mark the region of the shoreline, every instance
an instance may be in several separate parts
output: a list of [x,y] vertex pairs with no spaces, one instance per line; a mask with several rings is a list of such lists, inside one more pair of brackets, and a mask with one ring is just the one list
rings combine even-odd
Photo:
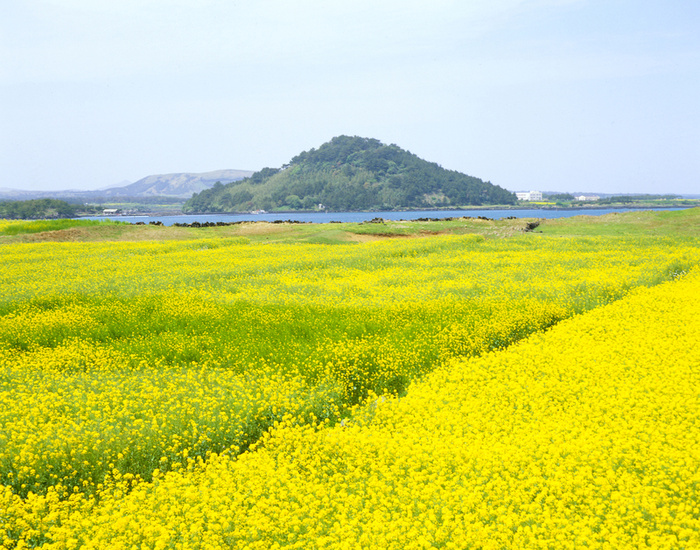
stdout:
[[615,210],[654,210],[685,209],[700,207],[700,201],[693,205],[681,204],[657,205],[596,205],[571,207],[541,206],[534,205],[530,206],[500,206],[496,205],[450,208],[418,208],[412,209],[339,211],[297,210],[279,210],[271,211],[260,214],[247,211],[217,212],[183,212],[174,211],[160,212],[154,211],[135,214],[112,214],[108,215],[100,214],[76,216],[80,218],[149,217],[202,216],[235,216],[292,215],[310,215],[315,214],[324,215],[336,214],[340,215],[349,214],[369,214],[413,212],[449,212],[492,211],[520,211],[527,210],[560,211]]

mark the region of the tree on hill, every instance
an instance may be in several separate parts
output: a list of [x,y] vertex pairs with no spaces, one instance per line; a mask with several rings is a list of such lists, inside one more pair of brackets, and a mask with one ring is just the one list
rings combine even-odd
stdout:
[[394,144],[386,145],[375,139],[358,137],[338,136],[318,148],[300,153],[280,169],[266,168],[243,180],[215,187],[195,195],[184,205],[184,212],[213,212],[284,209],[312,209],[318,203],[333,211],[409,208],[448,207],[489,204],[516,204],[516,198],[513,193],[478,178],[442,168],[438,164],[426,161]]

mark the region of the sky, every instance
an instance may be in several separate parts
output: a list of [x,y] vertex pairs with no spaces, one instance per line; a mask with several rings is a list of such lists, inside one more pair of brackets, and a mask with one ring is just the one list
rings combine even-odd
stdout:
[[427,160],[513,190],[700,194],[700,2],[692,0],[184,0],[0,0],[0,188],[31,190],[97,189],[135,181],[151,174],[279,167],[302,151],[316,148],[338,135],[359,135],[398,145]]

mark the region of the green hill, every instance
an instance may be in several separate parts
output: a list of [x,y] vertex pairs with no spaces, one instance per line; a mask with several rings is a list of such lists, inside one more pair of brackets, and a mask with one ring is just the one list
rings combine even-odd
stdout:
[[494,204],[516,204],[516,198],[513,193],[478,178],[442,168],[394,145],[386,145],[375,139],[357,137],[339,136],[315,149],[301,153],[280,169],[266,168],[243,180],[223,185],[218,183],[212,188],[196,194],[184,204],[183,211],[188,213],[229,212],[260,210],[315,210],[322,204],[325,209],[333,211],[386,210],[401,208],[453,207]]

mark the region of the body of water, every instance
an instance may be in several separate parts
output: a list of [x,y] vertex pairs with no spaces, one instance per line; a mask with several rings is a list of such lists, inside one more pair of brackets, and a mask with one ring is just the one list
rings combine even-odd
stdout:
[[[402,212],[390,211],[383,212],[295,213],[233,214],[209,214],[156,216],[103,216],[87,217],[81,219],[108,219],[133,223],[141,222],[146,223],[159,221],[168,226],[178,223],[207,222],[224,222],[253,221],[270,222],[284,220],[312,223],[353,222],[363,222],[378,218],[389,220],[414,220],[419,218],[484,217],[494,219],[500,219],[508,217],[527,218],[554,218],[569,217],[579,215],[601,215],[616,212],[627,212],[635,210],[659,210],[657,209],[576,209],[560,210],[538,209],[514,209],[492,210],[475,210],[407,211]],[[670,208],[664,210],[680,210],[683,208]]]

